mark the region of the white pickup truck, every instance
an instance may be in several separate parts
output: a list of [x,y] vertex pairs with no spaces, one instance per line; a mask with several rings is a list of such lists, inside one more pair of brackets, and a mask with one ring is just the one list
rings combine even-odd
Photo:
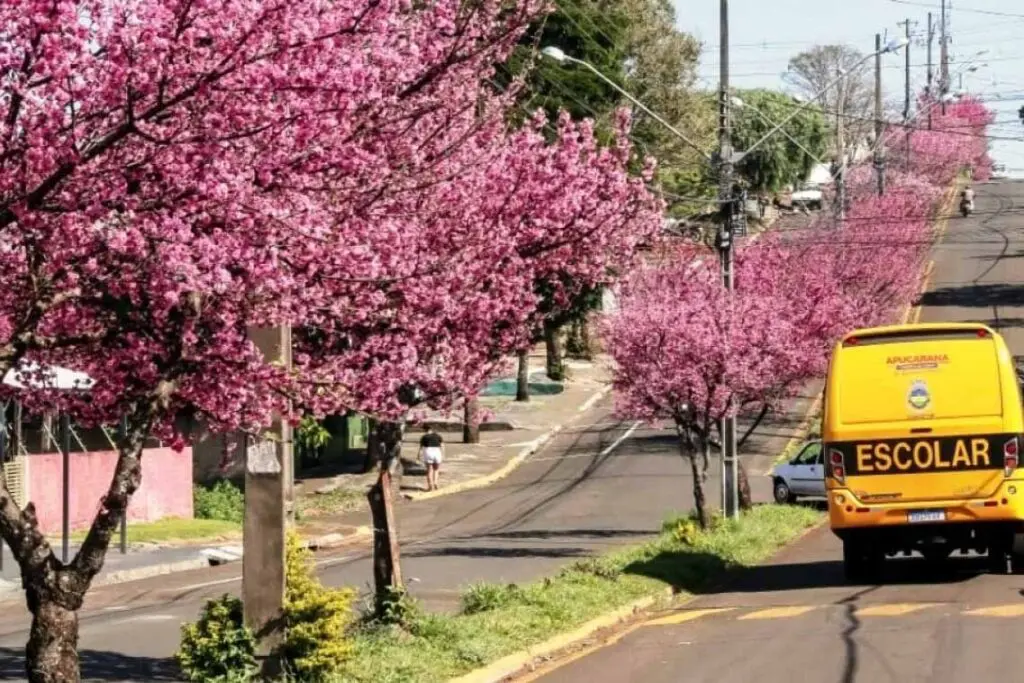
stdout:
[[813,210],[820,210],[823,205],[823,192],[819,185],[812,183],[806,183],[797,191],[791,193],[791,201],[794,206],[801,205]]

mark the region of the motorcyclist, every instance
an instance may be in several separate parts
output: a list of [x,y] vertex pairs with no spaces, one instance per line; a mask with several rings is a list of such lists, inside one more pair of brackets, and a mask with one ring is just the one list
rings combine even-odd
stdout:
[[974,208],[974,191],[972,187],[968,186],[962,191],[962,203],[966,206],[967,210],[973,212]]

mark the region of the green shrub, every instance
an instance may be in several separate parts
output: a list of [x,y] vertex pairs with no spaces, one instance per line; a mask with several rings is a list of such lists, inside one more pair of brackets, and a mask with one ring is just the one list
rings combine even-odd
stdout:
[[240,488],[228,480],[219,480],[212,487],[194,486],[194,516],[199,519],[219,520],[229,522],[242,523],[244,516],[244,494]]
[[720,511],[715,511],[710,514],[709,526],[706,530],[702,530],[695,512],[685,516],[672,516],[663,523],[663,532],[668,534],[676,543],[689,546],[695,545],[703,534],[721,530],[727,520],[722,515]]
[[351,644],[347,632],[352,616],[352,608],[355,592],[348,589],[330,589],[323,586],[315,576],[312,555],[295,532],[289,532],[287,543],[285,611],[286,635],[281,652],[289,667],[301,681],[319,681],[337,673],[351,654]]
[[418,622],[423,618],[424,614],[420,604],[405,590],[401,588],[388,588],[382,598],[378,598],[375,607],[374,619],[378,624],[385,625],[398,626],[408,630],[413,629]]
[[490,611],[503,608],[513,604],[523,602],[524,592],[520,587],[514,584],[503,585],[488,583],[478,583],[469,587],[462,596],[462,613],[467,615]]
[[198,622],[182,625],[182,639],[176,659],[186,679],[193,682],[230,683],[241,683],[251,680],[256,672],[255,647],[256,643],[253,633],[244,626],[242,602],[239,598],[225,594],[221,597],[207,602]]

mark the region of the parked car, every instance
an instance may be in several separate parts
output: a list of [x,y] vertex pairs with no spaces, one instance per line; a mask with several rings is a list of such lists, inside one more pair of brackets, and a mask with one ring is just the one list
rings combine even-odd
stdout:
[[803,205],[812,210],[821,210],[823,206],[823,192],[819,185],[807,183],[803,185],[799,190],[792,193],[791,198],[793,206]]
[[809,497],[822,498],[826,497],[824,477],[824,453],[821,441],[813,440],[804,444],[796,456],[787,462],[775,466],[772,471],[774,498],[779,504],[792,503],[799,497]]

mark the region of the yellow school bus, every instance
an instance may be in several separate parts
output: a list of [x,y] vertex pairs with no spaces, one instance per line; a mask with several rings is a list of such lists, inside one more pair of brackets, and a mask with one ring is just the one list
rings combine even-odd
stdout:
[[1020,389],[1014,360],[1002,336],[983,324],[940,323],[862,329],[846,335],[834,348],[826,382],[822,429],[826,461],[826,489],[831,530],[842,540],[844,565],[848,578],[862,578],[885,558],[916,551],[933,561],[945,560],[955,550],[987,553],[994,571],[1012,571],[1014,538],[1024,530],[1024,470],[1020,469],[1019,451],[1024,427]]

